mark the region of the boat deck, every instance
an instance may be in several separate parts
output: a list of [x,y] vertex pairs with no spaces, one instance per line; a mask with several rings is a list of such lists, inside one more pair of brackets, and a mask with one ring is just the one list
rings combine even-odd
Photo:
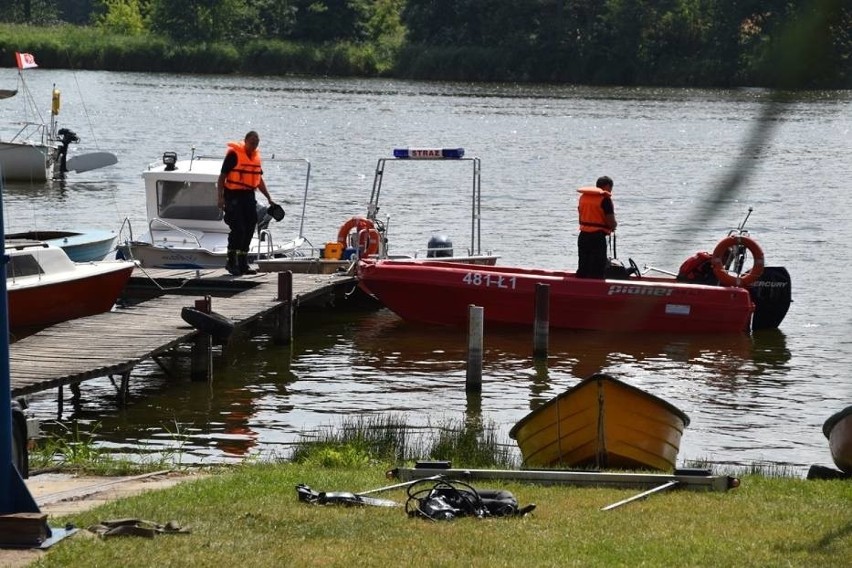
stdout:
[[[235,278],[223,270],[169,270],[136,268],[125,291],[124,299],[148,297],[143,301],[115,308],[109,312],[57,324],[10,344],[11,391],[13,396],[27,395],[65,385],[75,385],[86,380],[129,372],[139,363],[168,351],[181,344],[191,342],[200,334],[182,319],[181,310],[210,295],[212,311],[231,319],[237,328],[274,313],[287,305],[287,298],[279,300],[279,277],[277,273],[262,273]],[[332,300],[339,291],[349,292],[355,285],[354,277],[345,276],[307,274],[292,274],[292,300],[294,312],[301,305]]]

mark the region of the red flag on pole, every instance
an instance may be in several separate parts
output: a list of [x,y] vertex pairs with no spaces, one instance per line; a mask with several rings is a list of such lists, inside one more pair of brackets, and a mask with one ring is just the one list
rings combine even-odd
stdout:
[[32,54],[16,52],[15,54],[17,63],[19,70],[38,67]]

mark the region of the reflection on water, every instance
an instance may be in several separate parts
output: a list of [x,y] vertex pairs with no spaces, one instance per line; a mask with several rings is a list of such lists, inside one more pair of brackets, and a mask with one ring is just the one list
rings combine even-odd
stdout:
[[[235,460],[248,455],[285,456],[298,437],[340,423],[345,416],[398,413],[413,427],[434,425],[442,420],[493,421],[509,445],[508,430],[529,411],[595,372],[606,372],[663,398],[685,411],[693,419],[681,445],[681,460],[715,458],[740,463],[768,459],[747,449],[754,428],[765,428],[772,411],[789,396],[783,370],[790,358],[782,331],[762,332],[754,335],[688,336],[559,331],[551,334],[547,358],[533,359],[531,334],[509,329],[485,330],[482,395],[465,393],[466,332],[456,329],[406,324],[386,310],[366,313],[312,313],[304,315],[292,346],[274,346],[263,332],[236,340],[218,360],[212,384],[169,379],[169,374],[188,376],[188,359],[177,357],[141,372],[131,383],[131,404],[123,411],[116,410],[112,385],[96,381],[84,389],[84,399],[66,409],[63,421],[77,420],[95,430],[97,439],[113,451],[159,455],[179,453],[183,462],[203,463]],[[48,408],[53,402],[47,398],[33,407]],[[728,438],[739,429],[737,446]],[[736,428],[729,422],[737,415]]]

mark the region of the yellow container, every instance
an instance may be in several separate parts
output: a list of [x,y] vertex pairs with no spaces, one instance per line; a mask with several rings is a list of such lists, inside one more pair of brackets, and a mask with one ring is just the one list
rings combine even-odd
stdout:
[[323,257],[328,260],[341,260],[344,248],[342,243],[335,241],[331,242],[328,242],[325,244]]

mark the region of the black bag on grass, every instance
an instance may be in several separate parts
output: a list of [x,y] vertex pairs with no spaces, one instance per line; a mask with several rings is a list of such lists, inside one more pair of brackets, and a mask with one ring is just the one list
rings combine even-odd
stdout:
[[406,510],[409,516],[425,518],[433,520],[449,520],[459,517],[473,516],[478,518],[516,516],[522,516],[530,512],[535,508],[534,503],[519,509],[517,500],[511,492],[503,490],[478,490],[464,482],[452,480],[424,481],[425,482],[409,486]]

